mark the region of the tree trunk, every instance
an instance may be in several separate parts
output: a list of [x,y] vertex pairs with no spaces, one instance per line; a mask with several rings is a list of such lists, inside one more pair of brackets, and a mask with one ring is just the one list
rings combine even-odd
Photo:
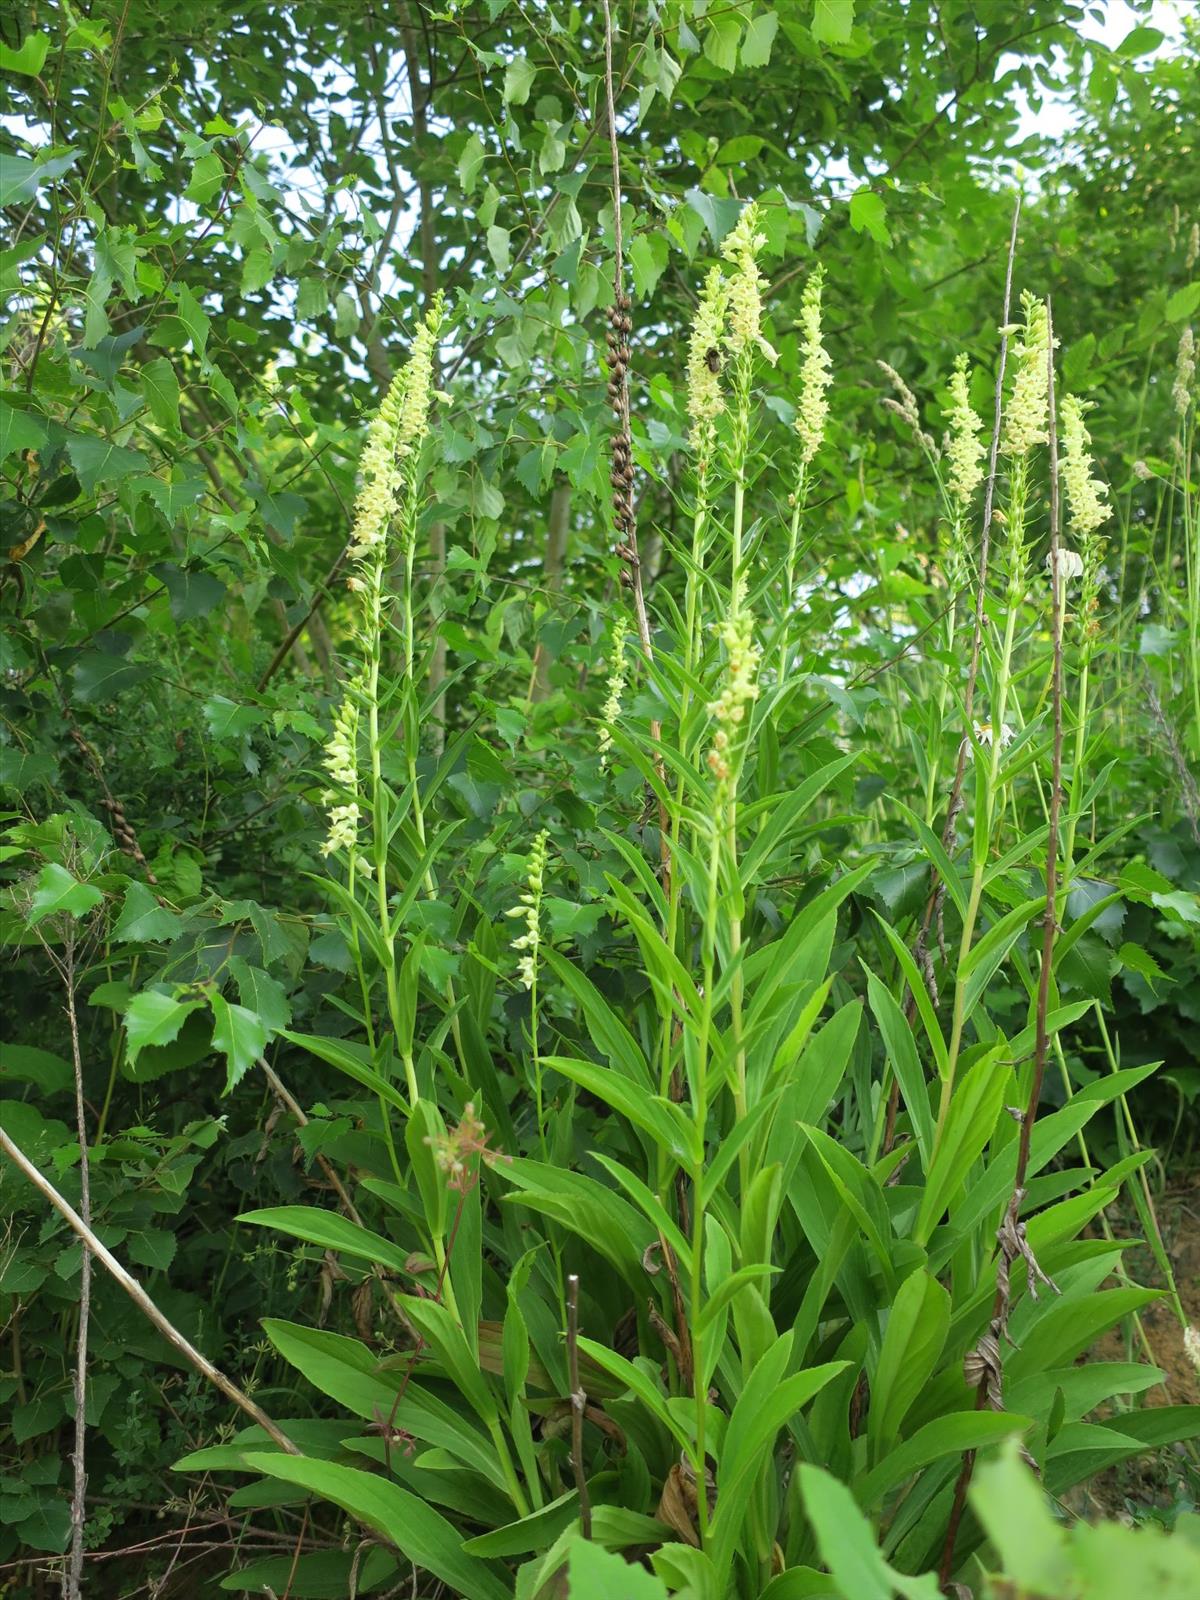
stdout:
[[[548,601],[547,612],[553,613],[553,602],[563,588],[565,561],[570,523],[571,486],[565,478],[555,482],[550,502],[542,587]],[[543,701],[550,694],[549,674],[553,658],[543,641],[539,640],[536,648],[533,679],[530,695],[530,703]]]

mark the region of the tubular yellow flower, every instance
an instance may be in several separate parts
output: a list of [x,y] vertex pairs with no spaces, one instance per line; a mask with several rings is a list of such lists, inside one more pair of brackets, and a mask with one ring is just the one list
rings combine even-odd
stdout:
[[1022,294],[1024,325],[1015,348],[1016,376],[1002,434],[1002,448],[1007,455],[1016,457],[1024,456],[1037,445],[1048,443],[1048,320],[1044,302],[1026,292]]
[[541,941],[540,912],[548,845],[548,830],[542,830],[535,838],[530,857],[526,887],[521,891],[518,904],[508,910],[507,916],[525,921],[525,932],[513,940],[511,948],[520,953],[518,964],[518,977],[524,988],[532,989],[535,980]]
[[800,374],[800,397],[795,426],[800,442],[801,465],[808,467],[823,443],[829,407],[826,392],[832,382],[832,362],[822,342],[821,318],[822,294],[825,275],[824,267],[818,264],[808,278],[802,298],[800,319],[802,356]]
[[961,353],[956,360],[950,387],[952,402],[947,414],[950,424],[945,447],[946,458],[949,464],[947,481],[949,492],[960,508],[967,508],[983,477],[982,461],[986,451],[980,435],[983,423],[970,404],[970,370],[967,356]]
[[720,381],[721,359],[728,286],[718,266],[710,268],[696,311],[690,337],[687,368],[688,410],[692,423],[689,438],[692,447],[699,457],[706,456],[713,440],[715,419],[725,407]]
[[728,290],[728,309],[729,331],[726,345],[735,357],[753,353],[756,347],[772,365],[778,358],[777,353],[761,333],[762,291],[766,281],[758,267],[757,256],[766,243],[766,236],[758,231],[758,205],[752,201],[745,206],[737,222],[722,244],[722,256],[734,268]]
[[1172,397],[1175,409],[1181,417],[1185,415],[1191,402],[1191,392],[1196,369],[1195,340],[1193,329],[1189,326],[1184,328],[1179,341],[1175,377],[1172,392]]
[[1105,503],[1107,488],[1092,475],[1091,438],[1084,419],[1088,406],[1073,395],[1066,395],[1062,401],[1063,451],[1061,471],[1070,513],[1070,526],[1082,543],[1111,515],[1111,508]]
[[609,751],[612,745],[612,731],[620,717],[622,697],[627,682],[625,648],[628,626],[624,616],[618,615],[613,627],[612,645],[609,663],[607,698],[602,709],[599,745],[602,766],[607,766]]

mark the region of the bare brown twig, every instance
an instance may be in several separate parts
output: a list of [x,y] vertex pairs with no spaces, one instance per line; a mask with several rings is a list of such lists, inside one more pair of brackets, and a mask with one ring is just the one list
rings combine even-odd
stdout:
[[579,1281],[578,1275],[572,1274],[567,1277],[567,1350],[572,1420],[572,1465],[580,1502],[581,1531],[585,1540],[591,1537],[591,1506],[583,1458],[583,1421],[588,1399],[580,1385],[578,1335],[578,1303]]
[[299,1455],[299,1449],[278,1426],[251,1398],[195,1348],[158,1308],[143,1288],[107,1248],[69,1203],[14,1141],[4,1128],[0,1126],[0,1150],[64,1219],[91,1253],[105,1268],[169,1344],[183,1355],[200,1373],[258,1425],[285,1453]]

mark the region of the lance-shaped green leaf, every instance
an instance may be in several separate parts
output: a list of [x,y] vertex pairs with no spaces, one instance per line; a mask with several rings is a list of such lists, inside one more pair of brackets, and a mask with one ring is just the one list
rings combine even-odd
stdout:
[[247,1465],[267,1476],[297,1485],[339,1506],[347,1514],[402,1551],[411,1562],[434,1575],[465,1600],[511,1600],[511,1587],[491,1568],[463,1550],[461,1537],[455,1526],[419,1498],[379,1475],[327,1461],[250,1451],[245,1457]]

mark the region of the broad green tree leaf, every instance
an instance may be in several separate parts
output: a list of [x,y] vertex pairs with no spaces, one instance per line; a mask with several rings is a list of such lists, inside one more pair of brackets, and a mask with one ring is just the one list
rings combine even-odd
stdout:
[[81,882],[59,863],[48,863],[39,873],[33,893],[28,919],[29,926],[35,926],[48,916],[65,915],[77,919],[95,909],[103,900],[103,893],[93,885]]
[[226,1055],[227,1069],[225,1093],[229,1093],[264,1052],[268,1037],[267,1027],[260,1016],[243,1005],[229,1002],[220,994],[214,991],[209,998],[214,1020],[213,1047]]

